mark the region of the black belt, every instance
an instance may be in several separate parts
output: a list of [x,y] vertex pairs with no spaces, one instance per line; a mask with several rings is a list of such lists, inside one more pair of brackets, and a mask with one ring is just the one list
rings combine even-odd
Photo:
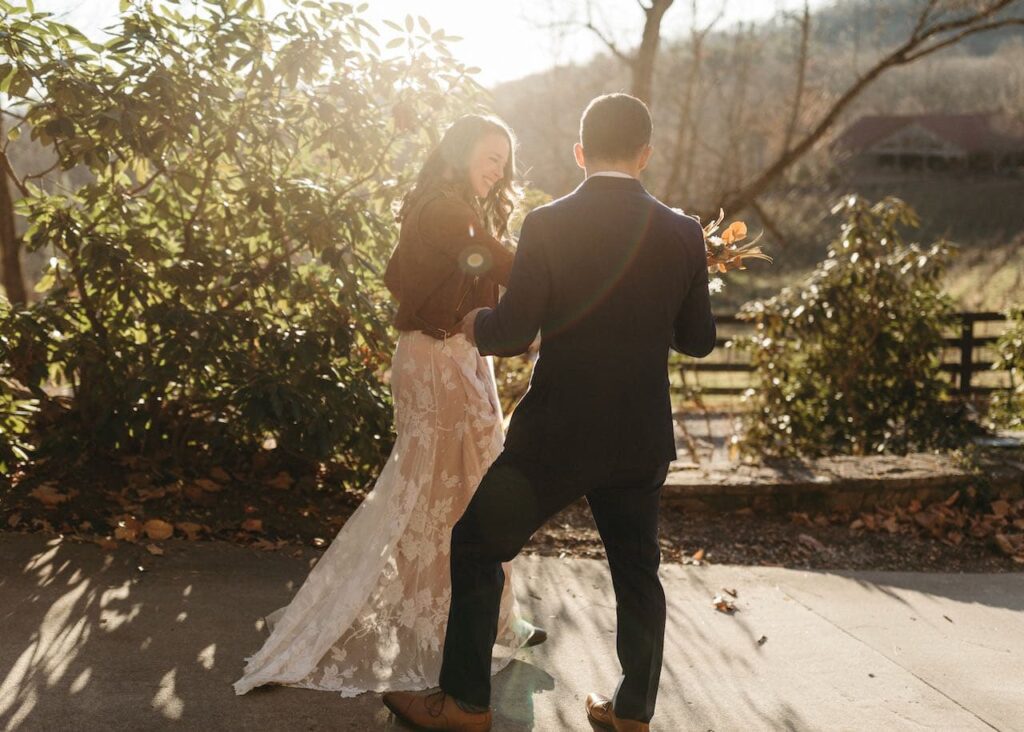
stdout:
[[449,337],[456,335],[458,331],[450,332],[440,328],[431,325],[418,315],[414,314],[413,317],[418,322],[419,326],[418,331],[438,340],[445,340]]
[[452,333],[439,328],[427,327],[426,328],[422,328],[418,331],[439,340],[445,340],[457,333]]

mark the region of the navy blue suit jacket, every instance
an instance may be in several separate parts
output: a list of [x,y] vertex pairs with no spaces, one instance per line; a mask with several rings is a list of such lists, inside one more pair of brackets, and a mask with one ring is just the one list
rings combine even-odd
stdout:
[[513,413],[504,450],[553,467],[596,469],[654,466],[676,458],[666,359],[670,348],[698,358],[709,354],[715,345],[716,329],[710,306],[704,237],[698,220],[670,209],[649,194],[638,180],[592,175],[572,193],[526,215],[506,293],[496,308],[480,311],[473,326],[480,353],[507,356],[523,353],[539,331],[543,339],[529,390]]

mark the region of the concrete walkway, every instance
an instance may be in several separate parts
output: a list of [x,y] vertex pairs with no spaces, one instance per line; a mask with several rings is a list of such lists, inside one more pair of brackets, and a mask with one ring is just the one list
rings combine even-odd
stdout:
[[[807,572],[772,568],[665,566],[663,573],[669,603],[669,626],[655,730],[911,730],[1024,730],[1024,574],[972,575]],[[229,685],[239,674],[243,658],[262,642],[257,617],[285,603],[308,569],[308,559],[214,543],[164,542],[165,556],[153,556],[133,545],[112,550],[35,535],[0,534],[0,728],[7,730],[355,730],[400,729],[373,694],[347,701],[328,693],[286,688],[263,689],[237,698]],[[517,582],[523,606],[553,635],[546,645],[527,650],[495,679],[496,730],[590,730],[581,707],[588,690],[611,691],[618,673],[614,652],[614,607],[605,566],[596,560],[521,558]],[[717,613],[710,599],[723,588],[737,590],[736,615]]]

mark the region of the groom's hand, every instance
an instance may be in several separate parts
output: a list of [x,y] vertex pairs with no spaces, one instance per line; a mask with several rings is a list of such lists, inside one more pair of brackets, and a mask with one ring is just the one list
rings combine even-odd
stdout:
[[462,320],[459,325],[459,329],[472,346],[476,346],[475,329],[475,324],[476,318],[479,312],[488,308],[476,308],[468,313]]

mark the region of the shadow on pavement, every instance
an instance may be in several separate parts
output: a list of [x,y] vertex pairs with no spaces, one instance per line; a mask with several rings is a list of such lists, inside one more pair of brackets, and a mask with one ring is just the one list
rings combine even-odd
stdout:
[[[259,619],[265,608],[285,605],[309,569],[304,562],[278,554],[260,553],[221,544],[165,543],[166,556],[152,557],[139,546],[120,546],[114,553],[62,539],[27,538],[0,543],[5,569],[0,586],[0,730],[64,729],[339,730],[402,729],[373,693],[346,700],[336,694],[286,687],[263,687],[239,698],[230,686],[240,675],[244,657],[258,648],[265,636]],[[554,678],[531,663],[515,660],[495,678],[495,731],[516,732],[535,729],[533,695],[554,689]]]

